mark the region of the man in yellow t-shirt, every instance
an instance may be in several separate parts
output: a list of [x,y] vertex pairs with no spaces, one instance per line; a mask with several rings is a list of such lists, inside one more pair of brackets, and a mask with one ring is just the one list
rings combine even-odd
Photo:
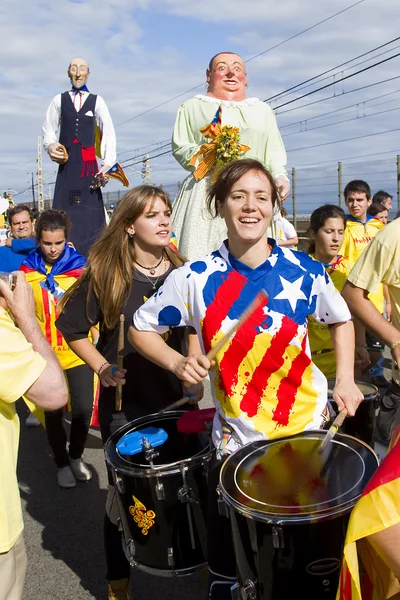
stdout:
[[[384,226],[381,222],[367,213],[368,209],[372,202],[370,186],[364,180],[353,180],[348,183],[344,190],[345,203],[348,210],[347,224],[340,253],[348,262],[352,268],[377,233]],[[366,339],[367,349],[369,353],[371,382],[379,387],[386,387],[390,384],[385,380],[383,373],[383,357],[384,345],[367,331]],[[370,296],[371,301],[380,313],[384,313],[384,301],[383,288],[381,284],[374,294]]]
[[[400,417],[398,407],[400,403],[400,374],[399,370],[400,360],[400,219],[396,219],[377,234],[351,271],[342,293],[349,306],[351,313],[378,338],[392,349],[393,362],[391,387],[381,401],[381,407],[377,422],[377,432],[381,441],[389,443],[391,426],[394,417],[396,425]],[[379,312],[368,298],[368,293],[377,291],[382,282],[387,285],[392,307],[391,322],[387,321]]]
[[[48,410],[58,409],[66,404],[68,395],[62,370],[55,355],[42,334],[35,316],[32,293],[23,273],[17,272],[15,291],[11,291],[4,281],[0,280],[0,436],[1,444],[0,465],[0,600],[18,600],[22,599],[26,567],[26,553],[22,534],[23,528],[22,513],[16,472],[19,434],[19,422],[15,404],[19,397],[24,394],[37,405]],[[7,306],[14,318],[15,324],[6,311]]]

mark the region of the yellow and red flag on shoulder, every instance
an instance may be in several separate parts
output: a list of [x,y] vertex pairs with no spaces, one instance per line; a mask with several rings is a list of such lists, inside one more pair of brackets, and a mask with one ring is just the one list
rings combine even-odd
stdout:
[[124,187],[129,187],[129,181],[126,176],[123,170],[121,165],[117,162],[104,174],[106,178],[112,178],[116,179],[122,183]]
[[382,531],[392,526],[400,523],[400,443],[400,427],[393,434],[391,446],[388,453],[372,477],[354,508],[351,514],[346,537],[338,590],[336,600],[384,600],[392,598],[400,598],[400,583],[385,562],[375,551],[366,538],[371,535]]

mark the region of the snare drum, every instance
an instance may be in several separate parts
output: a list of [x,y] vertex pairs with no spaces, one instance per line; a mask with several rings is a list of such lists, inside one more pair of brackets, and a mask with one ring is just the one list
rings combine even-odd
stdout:
[[[356,381],[355,383],[364,396],[364,401],[358,406],[355,416],[346,418],[341,429],[345,433],[355,437],[365,442],[373,448],[374,446],[374,441],[376,418],[376,411],[379,405],[379,391],[377,387],[367,383]],[[335,383],[335,379],[328,379],[328,398],[337,413],[337,405],[332,399],[332,394]]]
[[[118,501],[125,552],[130,564],[155,575],[172,576],[187,575],[206,567],[206,519],[207,497],[207,471],[211,453],[211,441],[205,432],[189,434],[178,431],[177,422],[183,411],[173,411],[162,414],[154,414],[134,420],[111,435],[105,446],[106,459],[112,470]],[[136,443],[139,438],[141,444],[136,453],[132,453],[132,439]],[[152,436],[154,431],[162,431],[161,435]]]
[[221,469],[219,492],[230,516],[237,568],[237,583],[232,590],[232,597],[238,600],[292,600],[300,595],[310,600],[335,600],[349,514],[378,465],[378,459],[370,447],[364,443],[347,435],[337,434],[332,442],[333,448],[326,461],[317,451],[327,432],[322,431],[309,431],[292,437],[269,441],[256,441],[238,450],[227,459]]

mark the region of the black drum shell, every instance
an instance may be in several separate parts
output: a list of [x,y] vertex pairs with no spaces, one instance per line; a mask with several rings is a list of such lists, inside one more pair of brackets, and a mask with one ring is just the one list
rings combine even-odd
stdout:
[[[179,411],[172,411],[159,415],[155,414],[135,420],[121,428],[110,437],[105,446],[106,459],[112,470],[117,496],[126,555],[131,564],[155,575],[176,576],[189,574],[206,566],[207,471],[211,453],[210,441],[205,433],[193,434],[178,433],[176,422],[183,412]],[[159,453],[151,469],[142,453],[131,457],[121,456],[115,446],[123,435],[148,426],[162,427],[168,432],[168,440],[156,449]],[[146,511],[153,511],[155,515],[153,522],[144,534],[134,519],[137,513],[133,496],[144,505]],[[194,501],[188,503],[178,498],[185,483],[190,489]],[[161,498],[156,488],[161,485],[163,498]],[[188,511],[190,511],[191,528],[188,521]]]
[[[270,442],[254,442],[232,454],[225,462],[221,470],[220,481],[220,493],[228,506],[236,558],[239,587],[245,588],[251,581],[254,585],[257,600],[291,600],[301,594],[309,600],[335,600],[340,571],[344,542],[350,513],[365,486],[378,465],[378,459],[369,446],[347,435],[337,434],[336,439],[341,443],[349,442],[354,447],[360,449],[360,454],[366,461],[365,480],[350,501],[347,496],[343,505],[327,507],[326,509],[299,515],[284,514],[284,511],[275,510],[263,512],[241,502],[240,495],[231,494],[227,488],[231,485],[234,474],[234,464],[239,465],[239,453],[250,453],[252,449],[267,446]],[[322,440],[327,433],[322,431],[313,431],[294,436],[288,440],[304,436],[317,436]]]
[[[341,428],[342,432],[361,440],[373,448],[374,444],[376,419],[376,411],[379,405],[379,391],[377,387],[371,384],[356,381],[356,384],[364,395],[364,399],[357,409],[356,414],[352,417],[347,417],[344,422]],[[328,398],[337,414],[338,410],[337,404],[332,400],[332,391],[335,384],[335,379],[328,379]]]

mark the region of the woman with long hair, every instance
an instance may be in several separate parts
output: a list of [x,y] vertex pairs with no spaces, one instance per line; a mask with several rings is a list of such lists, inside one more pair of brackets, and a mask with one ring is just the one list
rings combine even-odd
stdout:
[[[135,351],[126,337],[132,314],[158,290],[168,275],[186,260],[169,246],[171,235],[171,204],[168,195],[159,187],[143,185],[129,191],[118,204],[107,227],[91,249],[86,270],[83,276],[63,299],[63,310],[57,321],[57,326],[66,338],[70,346],[99,376],[101,385],[99,399],[98,416],[103,444],[120,427],[133,420],[160,410],[189,392],[194,395],[193,401],[200,400],[202,393],[202,385],[183,389],[182,382],[177,376],[157,366]],[[130,598],[129,585],[130,566],[123,552],[117,521],[119,515],[112,479],[109,471],[109,487],[104,525],[104,535],[110,598]],[[173,352],[184,353],[200,347],[196,335],[188,333],[188,328],[178,328],[167,334],[166,344]],[[120,314],[125,316],[123,368],[118,370],[117,359]],[[99,323],[99,340],[96,348],[88,342],[87,332],[95,323]],[[115,411],[115,386],[122,383],[122,411]]]
[[[212,436],[217,453],[209,471],[208,538],[208,559],[210,578],[210,599],[231,598],[231,586],[237,580],[229,520],[219,516],[216,490],[221,466],[226,456],[248,443],[262,439],[277,439],[321,427],[327,416],[327,380],[311,360],[307,336],[307,318],[311,313],[317,321],[330,323],[337,357],[337,377],[333,396],[340,410],[346,407],[352,416],[363,398],[353,380],[354,334],[351,317],[345,302],[326,276],[324,268],[306,254],[279,247],[273,239],[265,237],[277,200],[277,189],[273,177],[258,160],[244,159],[232,163],[219,174],[209,193],[208,199],[214,213],[225,220],[229,237],[219,249],[198,260],[184,264],[170,275],[160,291],[135,313],[128,337],[141,354],[189,383],[199,382],[210,372],[211,390],[216,408]],[[185,357],[168,348],[160,336],[171,326],[193,326],[201,339],[202,353]],[[217,354],[213,364],[205,355],[237,321],[240,315],[258,294],[264,289],[268,296],[251,316]]]
[[[350,265],[339,252],[343,242],[347,219],[343,209],[337,205],[326,204],[318,208],[311,214],[308,234],[310,238],[308,253],[316,260],[322,263],[327,273],[338,291],[341,292],[350,271]],[[308,326],[312,360],[324,374],[328,378],[334,379],[336,375],[336,363],[335,354],[328,324],[319,323],[310,315]]]
[[65,410],[45,411],[44,416],[47,436],[57,467],[57,482],[60,487],[69,488],[76,486],[76,480],[87,481],[91,479],[92,473],[82,458],[91,420],[94,392],[94,381],[93,373],[87,366],[69,347],[62,335],[56,328],[55,323],[59,311],[58,303],[66,291],[75,284],[84,271],[86,259],[67,243],[71,222],[64,211],[50,209],[42,212],[37,220],[35,229],[38,246],[22,263],[21,268],[25,273],[27,282],[31,284],[34,294],[36,315],[44,335],[55,352],[64,371],[68,382],[72,415],[69,446],[67,451],[67,437],[64,425]]

